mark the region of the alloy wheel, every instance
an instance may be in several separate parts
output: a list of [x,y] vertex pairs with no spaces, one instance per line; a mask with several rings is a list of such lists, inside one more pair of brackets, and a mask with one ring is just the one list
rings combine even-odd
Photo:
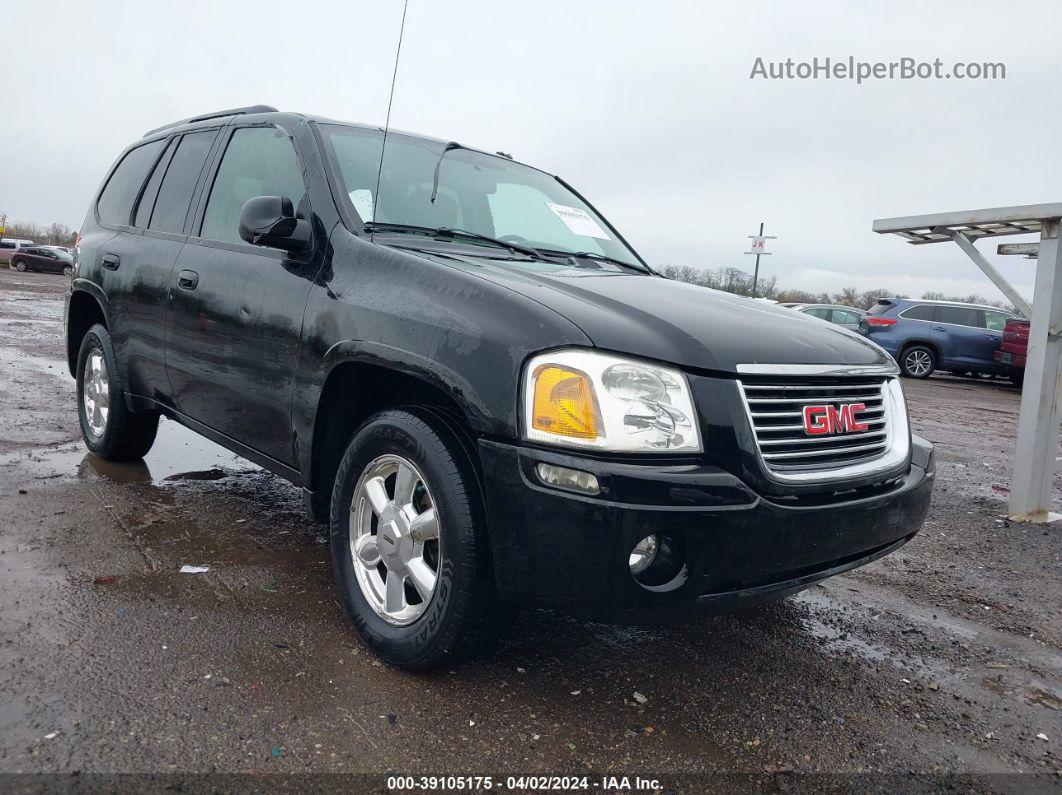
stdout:
[[109,386],[107,365],[102,352],[99,348],[95,348],[90,353],[86,361],[83,379],[83,400],[86,419],[91,433],[97,437],[102,436],[106,428],[109,409]]
[[369,605],[380,618],[392,625],[405,626],[417,620],[427,608],[436,589],[441,567],[440,525],[428,484],[419,469],[409,460],[398,455],[388,454],[376,458],[367,465],[356,486],[351,503],[349,531],[349,543],[355,575],[362,593]]
[[927,374],[930,370],[932,366],[932,360],[930,355],[927,351],[921,350],[915,350],[908,353],[905,358],[905,366],[909,373],[915,376],[921,376]]

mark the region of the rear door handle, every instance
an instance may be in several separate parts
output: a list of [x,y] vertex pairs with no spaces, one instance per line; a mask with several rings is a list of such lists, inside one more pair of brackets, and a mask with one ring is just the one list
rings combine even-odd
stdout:
[[944,327],[940,326],[935,326],[934,325],[933,330],[943,332],[947,330]]
[[120,256],[113,254],[104,254],[101,258],[102,267],[109,270],[117,270],[120,265]]
[[190,290],[194,290],[198,283],[199,276],[197,272],[190,270],[181,270],[178,275],[178,285],[181,289]]

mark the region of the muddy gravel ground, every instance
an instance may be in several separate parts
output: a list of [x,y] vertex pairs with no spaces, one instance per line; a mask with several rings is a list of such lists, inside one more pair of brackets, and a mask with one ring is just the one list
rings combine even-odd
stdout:
[[[937,444],[939,474],[929,520],[919,537],[888,558],[750,614],[661,629],[606,627],[543,611],[524,612],[493,657],[420,677],[380,665],[353,634],[333,595],[324,533],[305,516],[295,487],[165,420],[153,452],[143,463],[115,465],[88,456],[82,447],[63,347],[62,309],[66,278],[1,270],[0,281],[0,789],[48,789],[97,780],[90,774],[154,774],[153,783],[205,781],[188,774],[253,774],[224,780],[228,789],[249,781],[385,791],[387,775],[494,775],[494,789],[506,789],[506,776],[551,773],[588,777],[588,789],[607,789],[609,775],[657,779],[657,790],[798,789],[1058,791],[1062,780],[1062,527],[1009,523],[1004,516],[1020,394],[1002,381],[973,381],[943,376],[905,384],[915,431]],[[183,564],[210,566],[206,574],[180,574]],[[340,778],[263,776],[277,773],[344,775]],[[133,777],[117,779],[120,788],[139,786]]]

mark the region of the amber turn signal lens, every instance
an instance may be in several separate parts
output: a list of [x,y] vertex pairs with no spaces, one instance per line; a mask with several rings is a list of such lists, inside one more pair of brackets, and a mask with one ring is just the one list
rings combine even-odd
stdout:
[[598,438],[599,414],[592,384],[586,375],[578,371],[554,365],[542,365],[534,371],[533,376],[535,384],[532,417],[532,427],[538,430],[557,435],[588,439]]

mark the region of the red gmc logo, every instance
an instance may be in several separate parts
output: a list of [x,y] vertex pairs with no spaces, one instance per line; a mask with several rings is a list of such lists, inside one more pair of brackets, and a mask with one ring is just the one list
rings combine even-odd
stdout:
[[864,431],[868,429],[868,424],[856,420],[854,415],[865,410],[865,403],[855,403],[838,406],[806,406],[803,410],[803,415],[805,431],[808,435],[820,435]]

